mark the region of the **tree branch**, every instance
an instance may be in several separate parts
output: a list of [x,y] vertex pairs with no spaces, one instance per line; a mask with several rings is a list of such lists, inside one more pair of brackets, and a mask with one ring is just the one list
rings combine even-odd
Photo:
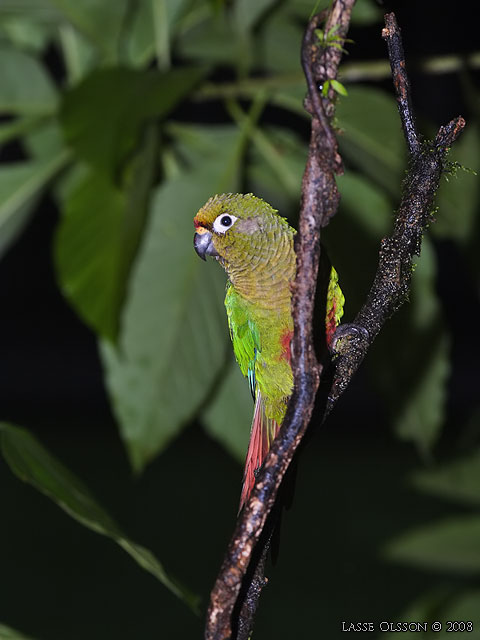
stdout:
[[382,37],[386,40],[393,82],[395,89],[399,112],[409,153],[413,155],[417,153],[419,149],[419,144],[413,114],[411,103],[411,96],[410,87],[406,70],[403,47],[400,30],[394,14],[390,13],[385,15],[385,27],[382,32]]
[[434,200],[441,176],[445,169],[447,152],[465,126],[465,120],[460,116],[440,128],[433,141],[420,142],[416,131],[411,108],[410,93],[399,27],[393,13],[385,15],[385,27],[381,35],[387,43],[399,112],[409,152],[409,167],[403,187],[402,198],[397,212],[392,235],[383,239],[380,247],[378,268],[366,301],[357,315],[352,325],[341,325],[334,336],[335,364],[335,373],[326,408],[325,418],[348,385],[353,375],[365,356],[368,349],[388,318],[392,316],[408,298],[414,257],[420,254],[423,233],[433,218]]
[[[292,366],[294,377],[294,389],[282,427],[270,450],[260,471],[250,498],[240,515],[213,590],[207,618],[206,640],[223,640],[232,637],[242,640],[248,638],[253,624],[253,618],[265,580],[262,575],[273,521],[266,522],[275,504],[279,487],[296,450],[308,426],[313,408],[321,371],[314,352],[312,332],[313,309],[320,252],[320,230],[336,212],[339,199],[334,174],[342,170],[336,140],[329,121],[333,112],[333,92],[325,99],[320,98],[318,87],[328,80],[336,77],[342,52],[334,47],[321,48],[314,32],[325,15],[321,14],[312,19],[307,29],[302,47],[302,62],[309,90],[306,107],[312,114],[312,128],[308,159],[302,184],[302,200],[296,246],[297,260],[297,272],[292,294],[292,310],[294,322],[294,336],[292,342]],[[336,35],[344,38],[347,31],[354,0],[335,0],[327,16],[325,27],[326,32],[338,24]],[[252,577],[245,584],[247,573]],[[243,602],[238,601],[243,594]]]
[[[302,62],[308,87],[305,109],[313,116],[309,152],[303,179],[299,231],[296,238],[297,272],[292,294],[292,310],[294,321],[294,334],[292,342],[292,367],[294,375],[294,389],[283,424],[259,472],[251,497],[240,515],[213,590],[207,618],[206,640],[249,639],[260,594],[265,583],[264,567],[275,519],[272,512],[282,480],[309,424],[322,369],[315,356],[312,335],[313,306],[320,252],[320,232],[337,210],[339,198],[334,175],[343,171],[335,137],[330,124],[334,109],[334,93],[330,87],[327,98],[320,97],[319,86],[336,77],[342,51],[332,46],[321,46],[314,34],[326,14],[319,14],[309,23],[302,46]],[[352,325],[341,325],[335,336],[335,370],[325,411],[327,415],[349,383],[371,344],[385,322],[405,301],[409,291],[413,255],[419,255],[423,233],[432,216],[434,198],[446,160],[446,153],[465,125],[463,118],[459,117],[440,129],[433,142],[419,142],[410,105],[410,93],[399,29],[394,14],[385,16],[386,26],[382,34],[387,43],[399,110],[410,155],[410,164],[392,235],[382,240],[377,273],[366,301]],[[343,39],[346,35],[354,0],[335,0],[326,18],[325,33],[338,24],[335,33]]]

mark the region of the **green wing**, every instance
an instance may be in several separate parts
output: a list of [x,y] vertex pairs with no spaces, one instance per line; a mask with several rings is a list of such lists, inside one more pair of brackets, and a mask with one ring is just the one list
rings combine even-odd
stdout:
[[330,273],[330,277],[327,291],[326,312],[326,334],[327,344],[330,346],[336,329],[339,324],[344,312],[344,307],[345,299],[338,282],[338,274],[332,265]]
[[225,302],[230,332],[236,359],[244,376],[247,377],[255,406],[250,438],[246,459],[240,505],[240,511],[250,495],[255,482],[256,472],[260,468],[267,453],[278,431],[279,425],[272,417],[267,417],[264,399],[257,384],[255,373],[257,357],[261,352],[261,346],[258,328],[253,318],[253,314],[249,304],[238,295],[231,284],[227,288]]
[[235,291],[231,283],[227,289],[225,301],[230,332],[232,342],[235,356],[243,375],[248,378],[249,385],[254,401],[256,397],[256,390],[255,367],[257,356],[261,349],[258,330],[256,325],[251,316],[248,305]]

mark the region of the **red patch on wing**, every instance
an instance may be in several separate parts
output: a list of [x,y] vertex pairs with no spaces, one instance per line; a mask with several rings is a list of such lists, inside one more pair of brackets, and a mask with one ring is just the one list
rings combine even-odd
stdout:
[[282,348],[282,352],[281,356],[285,358],[290,365],[291,361],[291,342],[293,335],[293,331],[289,329],[285,330],[280,339],[280,341]]
[[201,224],[197,218],[195,216],[194,221],[193,219],[195,229],[196,229],[201,226]]
[[330,347],[337,327],[336,316],[337,303],[333,299],[331,307],[328,311],[326,321],[326,340],[328,347]]

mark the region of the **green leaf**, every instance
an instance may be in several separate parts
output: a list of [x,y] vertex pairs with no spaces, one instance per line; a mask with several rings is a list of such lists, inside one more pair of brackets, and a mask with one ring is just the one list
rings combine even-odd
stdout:
[[323,97],[327,97],[329,88],[330,86],[330,80],[326,80],[323,85],[321,91],[322,98]]
[[204,20],[183,31],[180,36],[177,45],[177,50],[183,58],[201,61],[203,63],[236,64],[240,44],[238,36],[224,11],[213,17],[209,16]]
[[202,415],[202,421],[208,434],[223,445],[230,454],[241,463],[244,462],[247,449],[254,406],[247,382],[241,373],[237,363],[232,361],[224,373],[222,381],[214,398]]
[[27,15],[33,20],[56,24],[63,19],[61,14],[53,7],[49,0],[3,0],[0,4],[0,16],[9,18],[13,15],[22,19]]
[[11,16],[2,19],[0,18],[0,31],[3,31],[11,42],[16,48],[24,50],[29,53],[40,54],[45,50],[50,40],[52,39],[54,32],[50,25],[29,19],[25,14],[21,17]]
[[161,66],[169,63],[171,41],[176,33],[181,18],[189,8],[194,12],[202,14],[200,2],[192,3],[187,0],[139,0],[134,14],[131,19],[131,25],[126,35],[126,50],[128,62],[132,65],[137,67],[144,66],[157,55],[157,65]]
[[289,71],[299,71],[299,64],[298,56],[291,53],[300,51],[303,30],[300,24],[284,13],[278,12],[268,20],[264,30],[261,50],[262,58],[261,63],[269,69],[285,73]]
[[34,130],[47,119],[43,116],[26,116],[24,117],[16,117],[0,124],[0,145],[10,142],[10,141],[20,137],[29,132]]
[[337,106],[337,118],[342,134],[338,139],[341,152],[352,164],[367,175],[371,180],[387,190],[390,195],[398,196],[406,163],[405,147],[395,101],[392,97],[380,91],[370,88],[352,87],[350,87],[348,100],[339,100]]
[[337,177],[336,181],[341,195],[341,206],[350,220],[357,222],[374,241],[378,243],[391,229],[393,220],[393,214],[391,202],[384,192],[367,179],[352,171]]
[[421,377],[414,376],[418,383],[415,389],[411,391],[407,401],[394,420],[395,427],[398,434],[402,439],[413,441],[424,456],[428,458],[432,447],[438,438],[445,419],[445,408],[447,396],[446,386],[450,372],[450,364],[449,360],[450,342],[444,330],[438,329],[430,334],[431,343],[428,348],[428,352],[420,355],[420,367],[422,371]]
[[11,628],[6,626],[7,625],[0,624],[0,640],[33,640],[32,636],[27,636]]
[[329,0],[293,0],[293,1],[282,6],[288,9],[288,15],[295,19],[302,20],[305,24],[314,15],[329,7]]
[[386,547],[385,551],[388,558],[400,562],[437,571],[445,571],[467,575],[480,573],[480,516],[464,516],[445,520],[424,526],[399,536]]
[[125,283],[121,278],[123,261],[123,246],[128,240],[124,226],[124,219],[126,204],[126,194],[111,184],[103,175],[91,171],[69,195],[65,201],[63,217],[57,229],[55,248],[56,268],[61,288],[64,294],[86,323],[102,335],[114,340],[117,332],[119,310],[122,302]]
[[480,506],[480,451],[477,451],[468,456],[436,469],[420,471],[413,475],[412,480],[414,485],[421,490],[431,494],[457,502]]
[[399,408],[394,422],[396,430],[400,437],[414,441],[422,452],[427,455],[438,436],[444,421],[447,392],[446,386],[450,372],[450,361],[449,357],[450,341],[444,325],[439,301],[436,294],[436,262],[432,246],[428,239],[423,238],[422,253],[412,278],[412,288],[410,310],[410,320],[413,331],[409,338],[409,349],[416,359],[409,364],[414,370],[407,373],[408,367],[402,372],[410,376],[410,383],[403,386],[404,391],[408,389],[406,402]]
[[333,78],[330,82],[333,89],[339,94],[343,96],[348,96],[348,93],[344,85],[337,80]]
[[238,128],[232,124],[215,126],[193,125],[175,122],[168,122],[165,126],[166,132],[174,138],[175,151],[191,168],[195,168],[200,164],[207,159],[214,162],[220,150],[225,155],[229,149],[234,149],[238,141]]
[[137,4],[137,9],[132,18],[131,23],[131,27],[127,34],[126,49],[129,63],[133,66],[138,67],[142,67],[155,56],[155,36],[152,4],[152,0],[142,0]]
[[287,81],[284,87],[273,90],[270,98],[272,103],[284,109],[286,109],[306,119],[310,117],[304,108],[303,103],[305,96],[305,82],[303,77],[299,74],[291,75],[287,76]]
[[21,231],[25,225],[41,192],[45,187],[69,161],[70,154],[66,151],[62,151],[47,160],[27,162],[9,165],[3,165],[0,169],[0,256],[5,252]]
[[40,115],[53,113],[57,106],[57,93],[53,84],[44,68],[33,56],[17,50],[0,48],[0,113],[30,115]]
[[196,212],[223,182],[229,149],[219,148],[216,161],[209,161],[165,183],[155,193],[144,243],[130,280],[129,293],[124,310],[117,349],[105,342],[101,349],[106,375],[107,387],[133,467],[138,471],[163,449],[196,412],[208,394],[224,362],[228,332],[223,304],[225,277],[218,265],[211,262],[205,264],[197,258],[192,246],[193,218]]
[[27,430],[16,426],[0,423],[0,441],[2,453],[13,473],[23,481],[29,484],[58,504],[68,514],[83,525],[95,532],[110,538],[126,551],[141,567],[153,575],[175,595],[183,600],[194,610],[197,605],[197,598],[181,586],[169,576],[161,564],[149,550],[135,543],[123,534],[120,528],[80,481],[42,446]]
[[252,29],[260,18],[277,0],[238,0],[234,5],[235,26],[242,32],[247,33]]
[[256,127],[252,134],[253,145],[250,151],[247,169],[248,189],[265,199],[281,211],[282,215],[286,215],[293,205],[296,208],[300,194],[301,182],[306,160],[307,148],[303,139],[287,129],[276,127]]
[[363,0],[359,2],[356,2],[352,14],[352,24],[364,26],[374,24],[382,21],[383,17],[383,13],[380,7],[376,5],[374,1],[368,0]]
[[62,134],[56,118],[48,118],[41,123],[36,127],[29,131],[25,134],[22,142],[26,150],[31,158],[37,160],[43,160],[61,153],[64,149],[64,142]]
[[210,126],[188,125],[176,123],[167,123],[166,130],[175,138],[173,147],[178,156],[185,160],[190,167],[194,169],[205,162],[210,162],[215,176],[214,183],[217,193],[232,190],[241,178],[240,171],[240,160],[244,153],[247,140],[260,115],[263,102],[259,105],[253,104],[248,114],[244,114],[238,126],[228,125]]
[[[448,237],[463,243],[470,241],[475,230],[480,192],[480,181],[478,176],[458,168],[453,175],[444,174],[437,196],[438,213],[435,224],[431,227],[433,232],[437,237]],[[447,160],[459,163],[468,169],[480,171],[480,157],[478,151],[480,147],[480,132],[478,126],[469,124],[465,131],[452,148]]]
[[[442,610],[444,620],[457,621],[473,621],[473,631],[478,632],[478,624],[480,621],[479,615],[480,609],[480,589],[472,590],[463,592],[459,595]],[[452,633],[447,631],[448,626],[444,625],[441,635],[436,636],[446,640],[451,637]]]
[[119,315],[125,293],[130,268],[143,232],[152,182],[154,178],[156,155],[158,146],[155,128],[151,127],[146,132],[144,146],[130,164],[128,178],[123,188],[116,187],[101,173],[89,171],[67,193],[63,208],[64,214],[56,234],[55,250],[57,274],[64,294],[87,324],[99,334],[112,340],[116,339]]
[[79,85],[66,94],[61,111],[61,119],[66,139],[80,158],[99,170],[113,177],[120,165],[137,144],[141,127],[147,120],[164,118],[203,76],[204,70],[197,68],[184,68],[163,73],[152,71],[146,72],[116,68],[95,71]]
[[[437,586],[418,597],[395,618],[395,622],[416,621],[426,622],[429,630],[433,622],[440,620],[466,620],[476,619],[479,608],[478,591],[472,591],[459,594],[453,584],[445,583]],[[442,631],[436,632],[433,637],[446,640],[452,635],[446,631],[447,627],[444,623]],[[398,637],[398,632],[382,633],[382,638],[393,640]],[[458,617],[451,614],[459,610],[465,614]],[[476,608],[470,608],[475,602]],[[424,633],[419,637],[425,637]],[[476,612],[474,617],[472,612]]]
[[100,2],[96,0],[58,0],[49,0],[50,4],[72,25],[89,39],[102,53],[105,62],[115,63],[118,59],[119,45],[119,39],[127,13],[128,4],[127,0],[104,0]]
[[[415,634],[421,637],[430,637],[442,640],[447,640],[452,637],[452,632],[458,635],[459,629],[453,630],[456,622],[468,624],[470,621],[471,628],[463,626],[463,630],[471,637],[476,635],[474,630],[478,629],[480,605],[480,590],[473,590],[454,593],[452,587],[441,586],[423,595],[397,617],[396,620],[400,622],[409,621],[418,621],[427,622],[429,631],[432,623],[441,621],[442,627],[440,631],[424,634]],[[382,633],[382,638],[393,640],[398,637],[398,632]],[[451,621],[450,625],[446,621]]]
[[69,23],[65,23],[58,26],[59,39],[62,51],[67,78],[68,86],[72,86],[80,82],[87,74],[98,62],[98,52],[95,47],[85,36]]

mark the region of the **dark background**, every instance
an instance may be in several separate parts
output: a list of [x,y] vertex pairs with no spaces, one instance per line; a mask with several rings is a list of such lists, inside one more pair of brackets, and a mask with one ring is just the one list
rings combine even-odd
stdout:
[[[80,476],[135,540],[156,551],[168,569],[202,594],[205,605],[234,523],[241,467],[204,434],[200,424],[193,424],[138,478],[133,478],[106,398],[94,336],[66,304],[56,285],[52,261],[52,236],[59,214],[52,199],[45,196],[23,235],[0,262],[0,419],[30,428],[59,459]],[[313,438],[300,461],[294,505],[283,519],[281,553],[262,597],[255,636],[261,638],[292,638],[337,637],[342,620],[392,620],[416,597],[435,585],[450,585],[453,579],[389,563],[378,552],[393,533],[428,520],[462,511],[445,502],[418,494],[405,480],[420,461],[413,446],[402,443],[386,430],[383,402],[361,371],[324,428]],[[202,623],[110,541],[82,528],[42,495],[18,481],[0,459],[0,500],[5,515],[0,515],[1,620],[45,640],[97,638],[195,638],[201,635]],[[414,103],[420,126],[439,125],[462,113],[468,119],[478,116],[478,105],[464,102],[461,74],[427,75],[415,71],[415,61],[427,55],[470,52],[478,47],[477,24],[466,3],[409,2],[389,2],[402,28]],[[453,331],[453,371],[450,383],[447,426],[435,456],[446,456],[458,433],[472,417],[477,406],[479,349],[476,333],[480,318],[475,275],[452,243],[435,242],[440,264],[438,286],[446,319]],[[386,57],[378,27],[354,28],[350,60]],[[2,150],[2,161],[21,158],[24,150],[12,144]],[[49,53],[49,64],[61,83],[63,73],[53,52]],[[467,81],[478,80],[478,71]]]

